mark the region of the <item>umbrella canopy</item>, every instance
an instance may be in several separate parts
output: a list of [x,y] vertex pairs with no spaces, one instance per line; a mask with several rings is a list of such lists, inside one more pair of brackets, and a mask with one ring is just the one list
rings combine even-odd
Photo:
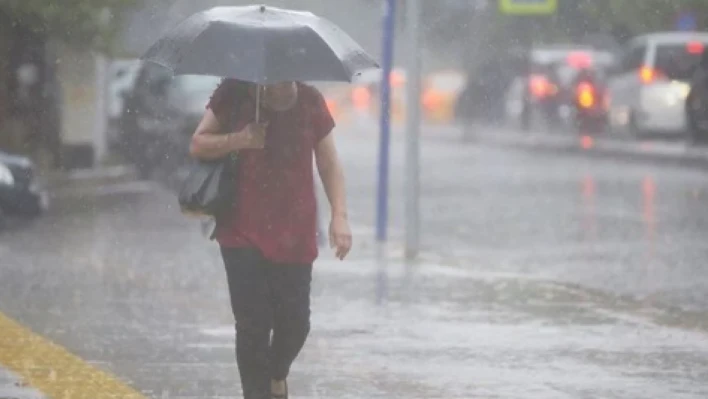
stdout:
[[189,17],[160,39],[144,54],[143,60],[165,66],[177,74],[200,74],[234,78],[260,84],[268,84],[286,81],[350,81],[363,71],[378,67],[376,61],[370,56],[348,35],[332,23],[311,13],[263,6],[247,6],[243,7],[217,7],[197,13]]

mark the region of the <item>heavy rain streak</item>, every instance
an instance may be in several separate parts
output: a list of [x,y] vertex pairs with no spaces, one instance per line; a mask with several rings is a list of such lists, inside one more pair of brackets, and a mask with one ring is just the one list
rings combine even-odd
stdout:
[[271,399],[304,398],[708,399],[708,3],[704,0],[267,0],[254,4],[244,0],[1,0],[0,5],[0,399]]

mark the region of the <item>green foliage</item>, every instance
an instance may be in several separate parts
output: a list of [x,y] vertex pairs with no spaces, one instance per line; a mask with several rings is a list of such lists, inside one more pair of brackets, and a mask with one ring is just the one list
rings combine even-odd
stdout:
[[[475,19],[472,7],[461,7],[462,1],[423,1],[423,18],[428,40],[441,45],[457,40],[466,41],[470,32],[481,30],[492,37],[486,36],[481,39],[495,41],[495,36],[517,36],[530,31],[526,28],[520,29],[528,22],[535,26],[532,31],[535,40],[550,39],[563,40],[591,33],[603,32],[609,33],[621,28],[635,35],[653,31],[672,30],[677,16],[684,11],[690,11],[696,15],[699,29],[708,31],[708,0],[559,0],[558,15],[546,17],[510,17],[494,12],[493,8],[486,12],[487,18]],[[489,0],[490,7],[494,7],[498,0]],[[489,29],[476,29],[485,25],[489,25]],[[476,25],[470,29],[466,27],[470,24]],[[455,8],[450,4],[458,4]],[[468,4],[475,3],[469,0]]]
[[682,11],[691,11],[696,15],[699,29],[707,29],[708,23],[706,16],[708,12],[708,2],[704,0],[578,0],[578,9],[583,16],[601,28],[608,29],[621,25],[626,27],[634,33],[639,34],[654,31],[673,30],[675,19]]
[[77,46],[92,46],[107,47],[113,34],[117,31],[124,12],[141,0],[3,0],[0,4],[0,11],[4,11],[14,23],[25,25],[34,31],[44,33],[55,39]]

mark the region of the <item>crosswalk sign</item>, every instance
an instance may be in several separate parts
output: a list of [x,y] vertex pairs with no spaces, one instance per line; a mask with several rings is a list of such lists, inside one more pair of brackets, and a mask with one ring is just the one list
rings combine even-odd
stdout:
[[558,0],[499,0],[499,8],[502,13],[512,15],[544,15],[553,14],[556,12],[558,4]]

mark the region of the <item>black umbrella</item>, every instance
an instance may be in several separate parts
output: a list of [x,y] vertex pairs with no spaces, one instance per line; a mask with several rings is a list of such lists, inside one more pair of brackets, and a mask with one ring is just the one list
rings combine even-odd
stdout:
[[170,69],[176,74],[199,74],[234,78],[258,84],[267,84],[288,81],[350,81],[364,70],[378,68],[376,61],[363,50],[353,39],[332,23],[311,13],[263,6],[248,6],[244,7],[217,7],[197,13],[186,19],[151,47],[142,58]]

